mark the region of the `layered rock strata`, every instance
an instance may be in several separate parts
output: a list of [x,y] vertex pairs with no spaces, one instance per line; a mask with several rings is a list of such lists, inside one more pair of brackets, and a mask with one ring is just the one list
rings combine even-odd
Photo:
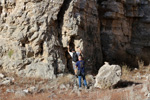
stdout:
[[125,63],[131,66],[132,67],[137,67],[138,65],[138,61],[142,60],[146,63],[144,64],[149,64],[150,60],[150,51],[149,53],[150,47],[149,43],[150,41],[150,36],[149,32],[150,32],[149,28],[150,24],[149,22],[150,12],[149,7],[150,9],[150,1],[148,0],[98,0],[99,8],[99,16],[101,23],[101,32],[100,30],[101,37],[103,56],[105,61],[108,61],[112,63]]

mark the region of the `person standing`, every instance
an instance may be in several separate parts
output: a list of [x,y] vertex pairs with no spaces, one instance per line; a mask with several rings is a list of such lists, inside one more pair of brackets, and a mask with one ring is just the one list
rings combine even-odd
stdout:
[[76,48],[77,52],[76,52],[79,58],[80,54],[82,57],[82,52],[80,48],[78,47]]
[[81,78],[83,78],[84,84],[84,85],[87,89],[87,84],[85,76],[85,63],[82,59],[82,56],[80,54],[78,58],[79,60],[78,62],[77,60],[76,67],[78,69],[77,73],[79,82],[79,89],[81,89]]
[[72,64],[74,71],[75,75],[77,75],[77,72],[76,63],[78,60],[78,56],[75,50],[76,49],[72,49],[70,53],[70,49],[68,45],[68,52],[72,58]]

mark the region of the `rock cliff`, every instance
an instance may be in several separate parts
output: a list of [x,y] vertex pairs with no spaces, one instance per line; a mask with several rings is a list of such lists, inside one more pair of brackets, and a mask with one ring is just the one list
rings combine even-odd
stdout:
[[1,0],[0,5],[0,66],[3,70],[7,72],[12,72],[21,75],[29,77],[38,77],[54,79],[58,75],[62,73],[68,72],[71,67],[71,60],[68,59],[67,46],[68,44],[72,49],[77,47],[81,48],[84,58],[86,62],[87,71],[98,71],[99,67],[101,66],[103,61],[107,61],[111,63],[126,63],[132,66],[137,66],[137,61],[142,59],[145,63],[149,64],[150,60],[150,40],[149,42],[150,36],[149,31],[150,21],[150,7],[150,0]]
[[67,45],[70,45],[72,47],[80,47],[87,62],[88,70],[97,70],[102,62],[102,55],[100,41],[100,34],[98,13],[97,8],[97,4],[95,0],[87,0],[89,1],[83,0],[0,0],[0,41],[1,39],[0,48],[0,65],[4,71],[16,73],[16,74],[29,77],[38,77],[54,79],[58,75],[62,73],[67,72],[70,67],[71,67],[68,63],[66,49]]
[[109,61],[112,63],[126,63],[132,67],[132,66],[136,67],[138,63],[137,62],[141,60],[142,60],[146,63],[144,64],[149,64],[150,60],[150,51],[149,53],[150,47],[150,32],[149,28],[150,24],[149,22],[150,16],[150,1],[148,0],[98,0],[99,8],[99,16],[101,23],[100,33],[101,35],[102,48],[104,60]]

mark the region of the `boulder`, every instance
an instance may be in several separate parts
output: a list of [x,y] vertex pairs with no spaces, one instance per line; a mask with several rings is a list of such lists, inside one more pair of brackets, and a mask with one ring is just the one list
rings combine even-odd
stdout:
[[56,78],[54,74],[54,68],[51,66],[47,64],[39,63],[33,63],[30,65],[26,66],[26,68],[24,70],[20,71],[19,72],[20,75],[23,75],[27,77],[41,78],[48,79],[55,79]]
[[99,70],[97,75],[96,76],[96,81],[95,79],[96,83],[95,82],[94,87],[97,87],[103,89],[108,88],[116,84],[117,84],[118,81],[120,81],[121,75],[121,67],[118,65],[109,65],[108,61],[107,63],[106,61],[105,63]]
[[8,85],[13,84],[15,80],[14,79],[13,77],[5,77],[7,78],[3,78],[0,82],[0,85]]

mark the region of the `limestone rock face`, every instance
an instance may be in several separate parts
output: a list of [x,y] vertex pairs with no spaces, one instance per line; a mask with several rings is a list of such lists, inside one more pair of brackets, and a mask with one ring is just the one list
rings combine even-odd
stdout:
[[98,67],[102,61],[102,55],[100,43],[99,26],[99,21],[96,0],[87,0],[89,1],[83,0],[1,0],[0,3],[0,62],[0,66],[7,72],[13,72],[17,74],[29,77],[36,77],[49,78],[53,79],[58,74],[66,72],[68,68],[66,55],[65,50],[68,44],[76,47],[80,47],[87,62],[86,64],[90,70],[100,68]]
[[107,88],[116,84],[117,84],[118,81],[120,81],[121,75],[121,67],[118,65],[109,65],[109,63],[105,62],[105,64],[100,68],[96,77],[96,84],[95,82],[94,87],[97,87],[102,89]]
[[84,58],[84,59],[86,62],[86,68],[91,71],[94,70],[94,71],[98,70],[102,62],[101,41],[100,43],[100,25],[98,13],[97,9],[97,5],[95,1],[96,0],[70,0],[70,5],[63,5],[68,7],[68,8],[64,13],[64,19],[62,20],[63,22],[61,29],[62,31],[62,41],[63,47],[67,47],[65,46],[69,45],[72,47],[75,47],[75,50],[78,46],[80,48],[83,54]]
[[[1,12],[0,15],[0,41],[1,39],[0,48],[0,53],[1,51],[0,57],[1,65],[5,71],[14,72],[18,74],[27,76],[31,75],[28,73],[34,74],[34,77],[37,77],[48,78],[48,75],[50,75],[49,78],[52,78],[55,69],[57,73],[63,73],[66,67],[66,60],[64,52],[60,42],[58,38],[58,30],[56,30],[57,23],[54,22],[57,20],[57,14],[58,14],[63,3],[63,0],[57,0],[53,1],[47,0],[2,0],[0,3]],[[28,72],[24,71],[22,70],[28,70]],[[36,74],[34,73],[38,73],[38,75]],[[41,68],[41,73],[40,71]]]
[[102,49],[104,57],[104,61],[108,61],[112,63],[126,63],[130,65],[131,66],[137,66],[137,61],[142,59],[145,63],[145,64],[149,64],[150,60],[150,51],[149,53],[150,47],[150,27],[149,29],[150,23],[149,24],[150,18],[150,8],[149,4],[150,4],[149,0],[98,0],[99,8],[99,16],[101,23],[101,31],[100,29],[101,39]]
[[20,75],[26,76],[48,78],[55,78],[57,74],[61,74],[68,71],[69,68],[72,68],[66,49],[68,44],[72,49],[77,47],[81,48],[86,64],[87,71],[97,71],[101,65],[103,61],[107,61],[111,63],[126,63],[132,66],[137,66],[137,61],[142,59],[145,63],[149,64],[150,60],[150,33],[149,35],[150,29],[149,30],[150,22],[150,2],[147,0],[0,0],[0,65],[5,71],[9,72],[13,72]]

